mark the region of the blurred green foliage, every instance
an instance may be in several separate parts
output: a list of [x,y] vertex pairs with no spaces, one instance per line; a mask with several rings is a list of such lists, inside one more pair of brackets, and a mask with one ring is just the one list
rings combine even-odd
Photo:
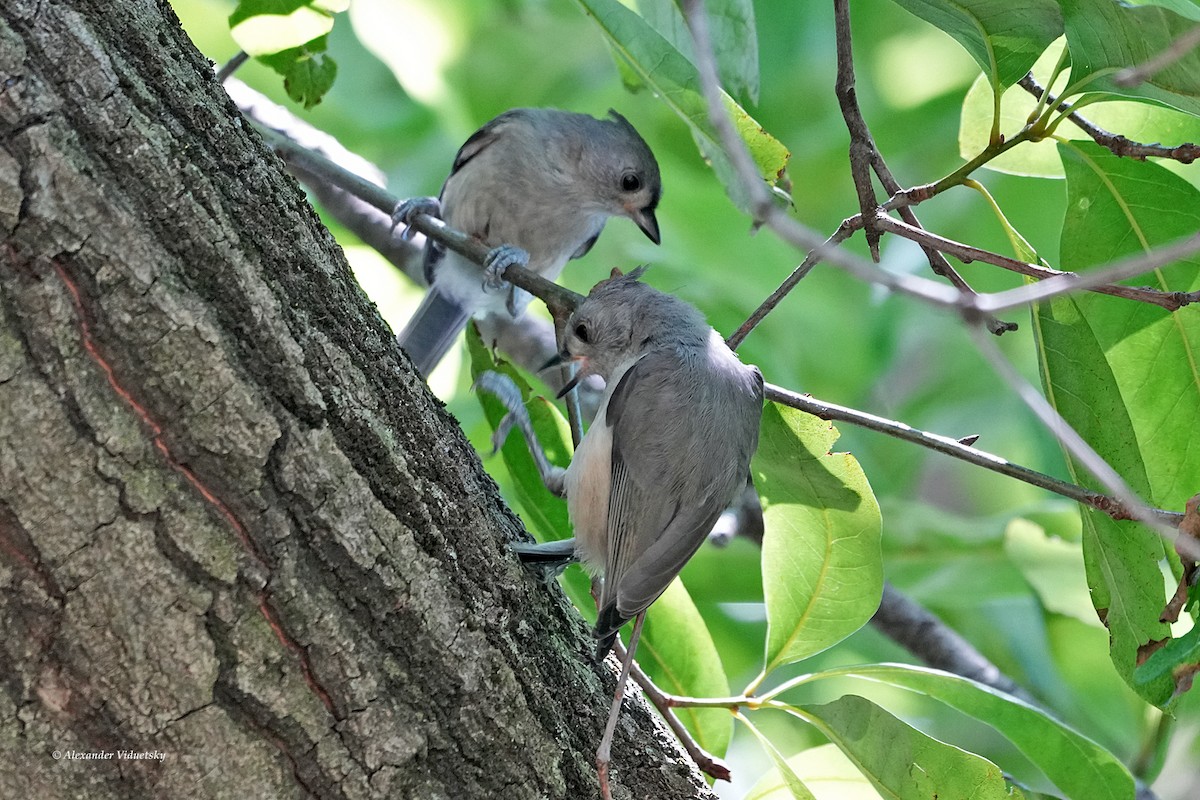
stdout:
[[[562,282],[582,293],[617,267],[650,263],[647,281],[698,306],[718,330],[728,334],[802,259],[767,232],[754,233],[699,153],[688,125],[649,92],[628,93],[607,39],[576,4],[541,0],[354,0],[326,38],[339,78],[318,106],[295,112],[383,168],[397,197],[436,193],[459,145],[477,126],[514,105],[554,106],[600,115],[611,106],[629,118],[656,151],[666,190],[658,213],[664,244],[656,248],[625,220],[614,221],[591,254],[567,269]],[[1125,685],[1108,656],[1108,635],[1086,603],[1080,517],[1073,505],[1032,487],[880,435],[841,424],[837,447],[856,456],[880,504],[885,577],[936,613],[1066,721],[1131,764],[1155,761],[1148,747],[1160,717]],[[739,352],[771,382],[953,437],[980,434],[979,447],[1057,477],[1069,474],[1059,447],[977,354],[957,317],[861,283],[830,266],[819,266],[745,342]],[[858,100],[882,154],[903,186],[939,179],[961,164],[959,144],[963,97],[981,71],[956,41],[889,0],[856,0],[852,5]],[[858,209],[847,158],[848,138],[834,94],[835,47],[830,4],[757,0],[759,102],[739,96],[749,113],[792,153],[788,169],[797,219],[826,235]],[[702,548],[682,577],[709,629],[734,691],[761,672],[766,629],[759,550],[741,540],[726,549]],[[1059,267],[1067,194],[1063,181],[981,171],[975,174],[1040,257]],[[940,738],[987,757],[1021,779],[1034,780],[1028,759],[988,728],[889,687],[852,688]],[[945,236],[1002,253],[1011,252],[1008,236],[981,195],[959,188],[918,206],[922,223]],[[1176,708],[1175,740],[1157,789],[1162,800],[1190,798],[1200,777],[1200,704],[1192,693]],[[333,225],[361,281],[395,328],[420,295],[397,281],[390,268]],[[233,0],[171,0],[187,31],[209,57],[221,63],[238,51],[227,26]],[[782,677],[850,664],[912,660],[869,626],[833,648],[779,671]],[[441,366],[431,381],[482,453],[490,452],[490,429],[472,396],[464,359],[454,356]],[[771,763],[740,725],[730,752],[735,784],[717,786],[725,797],[742,797]],[[777,714],[753,719],[785,757],[823,740],[813,729]],[[998,342],[1028,378],[1039,380],[1034,326],[1028,312],[1008,316],[1022,327]],[[929,266],[917,246],[889,236],[881,248],[884,268],[927,275]],[[986,265],[969,263],[959,270],[981,292],[1020,285],[1021,278]],[[283,104],[288,102],[278,76],[252,61],[237,76]],[[851,688],[833,680],[808,688],[804,703],[829,703]],[[1195,185],[1200,167],[1174,168]],[[505,483],[499,459],[484,461]],[[848,246],[865,255],[861,236]]]

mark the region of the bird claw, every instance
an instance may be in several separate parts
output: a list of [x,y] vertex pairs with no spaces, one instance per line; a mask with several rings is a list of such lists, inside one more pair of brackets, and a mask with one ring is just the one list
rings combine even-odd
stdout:
[[501,245],[489,251],[485,259],[483,288],[488,291],[499,291],[507,288],[511,285],[503,277],[505,270],[510,266],[517,265],[525,268],[529,262],[529,256],[528,252],[518,247],[507,245]]
[[391,216],[393,230],[398,225],[406,226],[401,235],[401,241],[409,241],[415,236],[416,232],[411,226],[411,221],[423,213],[440,219],[442,211],[440,201],[434,197],[415,197],[403,201],[396,205]]

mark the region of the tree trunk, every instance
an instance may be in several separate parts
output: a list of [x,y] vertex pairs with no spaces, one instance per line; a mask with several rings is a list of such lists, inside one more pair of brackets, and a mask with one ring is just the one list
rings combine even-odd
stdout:
[[[561,593],[525,571],[505,549],[521,532],[452,419],[416,377],[297,186],[245,125],[165,3],[6,0],[0,10],[0,221],[6,235],[0,293],[0,798],[215,797],[585,798],[597,795],[593,757],[614,682],[611,670],[592,661],[590,635]],[[641,702],[627,706],[613,755],[618,798],[712,797]]]

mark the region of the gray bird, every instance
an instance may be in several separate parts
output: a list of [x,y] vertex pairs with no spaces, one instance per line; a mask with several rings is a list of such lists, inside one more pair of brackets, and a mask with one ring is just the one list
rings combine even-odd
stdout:
[[441,217],[447,224],[493,247],[484,270],[469,260],[430,241],[426,246],[424,269],[431,290],[398,339],[423,377],[440,361],[470,317],[498,313],[520,316],[531,296],[504,283],[500,277],[510,264],[520,264],[554,281],[569,260],[583,256],[593,246],[609,217],[627,216],[657,245],[661,240],[655,212],[662,191],[658,164],[646,143],[626,119],[612,110],[608,120],[552,109],[521,108],[507,111],[481,127],[461,146],[439,198],[419,198],[400,204],[392,218],[404,224],[421,212]]
[[[566,496],[575,539],[514,547],[525,561],[552,563],[576,556],[593,572],[604,575],[595,632],[600,659],[609,651],[622,624],[643,612],[659,597],[706,538],[723,511],[748,484],[750,459],[756,450],[763,400],[763,380],[758,368],[743,364],[693,306],[638,281],[642,268],[598,283],[569,319],[560,359],[578,363],[577,379],[598,373],[607,384],[598,412],[565,471],[539,460],[548,488]],[[532,441],[535,458],[541,455],[539,445]],[[487,381],[483,387],[499,394]]]

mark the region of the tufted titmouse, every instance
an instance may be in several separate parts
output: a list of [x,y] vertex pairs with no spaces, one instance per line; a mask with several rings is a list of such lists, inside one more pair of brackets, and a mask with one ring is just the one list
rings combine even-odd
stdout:
[[448,350],[469,317],[505,312],[518,317],[530,300],[529,295],[505,284],[500,277],[510,264],[520,264],[554,281],[568,260],[583,256],[596,242],[609,216],[627,216],[656,244],[661,241],[655,211],[661,192],[659,169],[651,150],[630,123],[613,110],[607,120],[553,109],[520,108],[503,113],[479,129],[461,147],[439,197],[410,200],[398,206],[392,218],[404,223],[420,212],[439,216],[449,225],[493,247],[483,273],[476,264],[431,242],[426,245],[424,272],[432,288],[398,339],[421,374],[426,376]]
[[561,357],[578,363],[577,378],[596,373],[606,380],[606,389],[595,418],[565,470],[547,464],[511,384],[507,399],[494,377],[479,384],[500,397],[515,414],[496,432],[502,439],[513,422],[521,424],[548,488],[566,497],[575,539],[514,547],[524,560],[554,564],[574,556],[603,578],[595,633],[600,659],[610,650],[622,624],[638,616],[598,759],[605,787],[609,747],[643,613],[664,591],[709,534],[719,516],[748,483],[750,460],[757,447],[764,386],[759,369],[743,364],[693,306],[638,281],[643,269],[599,282],[568,320]]

